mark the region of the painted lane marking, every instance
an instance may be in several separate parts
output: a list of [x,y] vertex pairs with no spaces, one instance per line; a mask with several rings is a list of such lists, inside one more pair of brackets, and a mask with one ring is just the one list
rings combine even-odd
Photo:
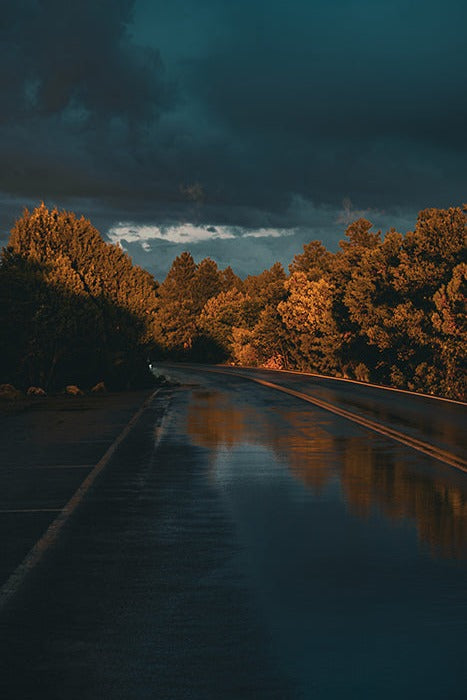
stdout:
[[24,467],[12,468],[16,471],[30,471],[52,469],[91,469],[96,465],[92,464],[68,465],[43,465]]
[[359,424],[373,431],[383,435],[436,459],[456,468],[467,473],[467,461],[449,452],[425,442],[406,435],[392,428],[385,426],[341,408],[336,407],[329,403],[300,392],[263,380],[251,378],[251,380],[264,386],[278,390],[306,401],[335,414]]
[[447,451],[420,440],[411,437],[394,429],[368,419],[319,399],[310,396],[310,395],[257,378],[237,372],[218,369],[206,369],[204,371],[236,376],[282,392],[308,402],[337,415],[359,424],[364,427],[412,448],[448,465],[467,473],[467,461]]
[[22,509],[0,509],[0,514],[11,514],[32,513],[57,513],[61,512],[62,508],[26,508]]
[[[260,367],[244,366],[240,370],[262,371],[260,372],[291,374],[299,376],[308,377],[353,384],[363,388],[368,387],[396,393],[407,394],[411,396],[455,404],[467,407],[467,402],[462,401],[419,392],[414,392],[407,389],[403,389],[382,385],[341,377],[337,377],[315,373],[296,370],[274,369]],[[188,368],[204,370],[200,365],[186,363],[180,363],[162,362],[159,367]],[[217,367],[226,369],[218,369],[226,374],[237,374],[236,369],[238,368],[228,365],[217,365]],[[214,369],[209,369],[205,368],[204,371],[217,371]]]
[[[411,396],[418,397],[455,404],[467,407],[467,402],[462,401],[420,392],[414,392],[407,389],[403,389],[382,385],[341,377],[336,377],[308,372],[303,372],[296,370],[274,369],[254,367],[242,367],[242,369],[254,370],[274,373],[275,372],[322,379],[353,384],[364,388],[369,387],[397,393],[406,394]],[[233,369],[227,373],[235,374],[235,369]]]
[[161,389],[157,389],[144,402],[93,469],[87,476],[41,537],[36,542],[23,560],[13,572],[0,589],[0,613],[9,603],[24,583],[28,575],[42,560],[50,548],[56,543],[63,528],[90,490],[96,480],[108,464],[118,448],[134,427],[146,409]]

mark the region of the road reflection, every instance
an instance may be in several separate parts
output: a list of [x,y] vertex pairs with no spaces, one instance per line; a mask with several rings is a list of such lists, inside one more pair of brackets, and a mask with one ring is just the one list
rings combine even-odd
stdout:
[[328,379],[315,377],[306,379],[300,375],[282,374],[278,376],[259,370],[248,371],[252,378],[258,377],[304,393],[378,422],[392,427],[423,441],[429,437],[429,442],[441,448],[462,456],[467,447],[465,427],[465,408],[453,402],[445,401],[440,402],[420,395],[407,395],[396,392],[378,390],[370,386],[352,383],[341,383]]
[[278,461],[287,465],[291,473],[314,494],[318,495],[333,482],[338,482],[340,495],[353,515],[366,520],[376,511],[394,522],[409,521],[415,524],[420,544],[428,546],[433,557],[466,558],[467,528],[467,493],[461,475],[440,469],[425,468],[428,460],[414,452],[372,435],[335,435],[332,430],[331,419],[316,421],[309,409],[299,410],[281,409],[274,412],[273,419],[253,407],[231,401],[225,393],[213,391],[194,391],[194,400],[190,407],[188,417],[188,432],[193,443],[216,452],[248,444],[271,450]]

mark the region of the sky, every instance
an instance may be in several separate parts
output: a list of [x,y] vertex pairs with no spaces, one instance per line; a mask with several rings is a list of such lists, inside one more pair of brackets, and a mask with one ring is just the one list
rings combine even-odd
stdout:
[[363,215],[384,231],[392,226],[404,233],[413,227],[420,208],[459,205],[467,200],[467,3],[463,0],[113,0],[83,0],[69,5],[60,0],[2,0],[0,27],[0,245],[6,244],[10,228],[25,208],[42,202],[84,214],[109,240],[120,243],[136,261],[162,279],[176,254],[189,249],[197,260],[207,256],[243,275],[260,272],[279,259],[286,267],[307,242],[317,238],[334,251],[349,222]]

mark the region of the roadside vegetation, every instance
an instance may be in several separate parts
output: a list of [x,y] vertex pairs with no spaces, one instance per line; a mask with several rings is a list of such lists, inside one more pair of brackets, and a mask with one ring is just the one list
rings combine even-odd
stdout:
[[150,343],[151,318],[155,315],[157,284],[149,273],[133,265],[130,259],[116,246],[106,243],[87,220],[66,212],[51,211],[42,205],[30,213],[26,211],[13,228],[7,249],[3,249],[0,270],[0,335],[1,381],[22,388],[37,386],[49,391],[73,384],[89,388],[101,382],[113,390],[141,386],[148,382],[146,353]]
[[460,399],[466,397],[465,370],[467,335],[465,308],[467,268],[466,247],[467,217],[465,208],[429,209],[420,212],[414,231],[402,234],[392,229],[384,235],[373,231],[371,222],[361,218],[349,226],[337,252],[330,252],[318,241],[309,242],[293,260],[287,273],[279,263],[257,275],[241,280],[230,267],[221,271],[209,257],[197,264],[187,251],[175,259],[167,276],[160,285],[116,246],[106,243],[87,220],[41,206],[17,221],[0,264],[1,380],[23,387],[33,384],[50,389],[74,382],[89,386],[101,381],[117,389],[145,384],[148,359],[166,358],[305,370],[378,383]]

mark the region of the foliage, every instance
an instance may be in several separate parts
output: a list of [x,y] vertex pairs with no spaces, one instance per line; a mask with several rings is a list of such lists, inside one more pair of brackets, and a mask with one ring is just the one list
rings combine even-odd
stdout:
[[442,285],[433,298],[436,311],[433,312],[431,319],[435,331],[434,340],[437,363],[442,369],[441,392],[447,396],[456,397],[466,396],[467,338],[467,321],[466,310],[467,288],[467,263],[462,263],[454,268],[451,279],[446,285]]
[[87,220],[66,212],[49,209],[43,204],[30,213],[26,210],[13,229],[8,246],[2,253],[0,270],[1,322],[3,332],[1,346],[3,375],[22,385],[37,384],[48,389],[75,382],[90,386],[103,379],[111,387],[136,386],[147,380],[145,356],[152,336],[151,321],[155,314],[157,285],[149,273],[133,265],[129,257],[117,247],[106,243]]
[[465,370],[467,339],[465,312],[466,286],[466,211],[459,208],[425,210],[420,213],[414,230],[403,235],[391,228],[383,237],[365,218],[350,224],[336,254],[328,251],[319,240],[308,242],[290,264],[288,276],[279,263],[242,281],[230,267],[221,271],[210,257],[196,263],[188,251],[176,258],[160,287],[148,273],[135,266],[120,248],[106,244],[87,220],[41,206],[31,213],[26,212],[14,227],[8,248],[2,254],[0,270],[0,323],[5,331],[0,338],[3,375],[0,380],[49,386],[75,382],[134,382],[144,355],[214,362],[222,361],[275,368],[294,368],[382,383],[457,398],[465,397]]

